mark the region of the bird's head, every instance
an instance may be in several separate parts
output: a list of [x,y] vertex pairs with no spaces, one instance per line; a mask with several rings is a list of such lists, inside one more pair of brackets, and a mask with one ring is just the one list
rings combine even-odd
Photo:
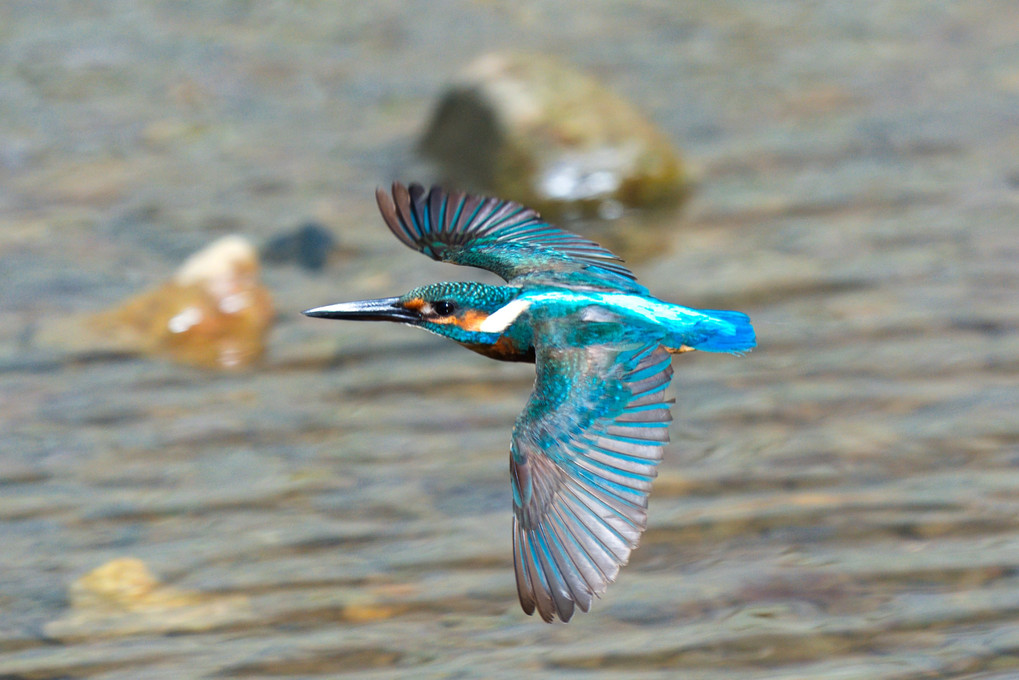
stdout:
[[442,282],[416,288],[401,296],[336,304],[307,310],[303,313],[310,317],[370,321],[391,321],[416,326],[467,345],[493,345],[499,340],[501,332],[484,332],[481,327],[489,316],[510,302],[521,290],[515,287],[491,285],[474,282]]

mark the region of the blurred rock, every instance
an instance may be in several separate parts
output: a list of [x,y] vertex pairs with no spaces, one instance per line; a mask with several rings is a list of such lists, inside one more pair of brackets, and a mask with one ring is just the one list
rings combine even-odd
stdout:
[[391,606],[369,603],[351,603],[343,608],[342,617],[347,621],[355,623],[363,623],[388,619],[392,618],[403,612],[407,607]]
[[262,259],[268,263],[295,263],[302,268],[311,271],[319,271],[323,269],[336,245],[335,239],[327,229],[315,222],[308,222],[290,232],[281,234],[269,240],[262,249]]
[[236,623],[252,617],[249,602],[244,596],[222,596],[184,590],[161,584],[141,560],[134,558],[120,558],[106,563],[76,580],[69,588],[70,612],[67,617],[46,625],[46,634],[60,639],[162,632],[197,632]]
[[73,204],[101,207],[108,207],[120,200],[128,192],[132,182],[142,174],[139,162],[132,163],[117,157],[86,162],[67,162],[56,168],[47,179],[45,190],[39,193],[40,200],[48,194],[57,200]]
[[177,145],[194,142],[201,136],[204,130],[202,126],[179,119],[167,118],[154,121],[145,126],[141,134],[141,140],[149,148],[161,150],[171,149]]
[[568,213],[614,219],[626,208],[678,203],[687,194],[688,182],[682,162],[667,137],[627,102],[589,76],[549,57],[517,54],[487,54],[469,65],[440,101],[420,142],[420,152],[440,165],[450,181],[464,188],[489,192],[533,207],[550,217]]
[[142,293],[114,308],[80,319],[70,319],[43,330],[39,339],[42,344],[55,344],[80,351],[103,351],[139,352],[168,357],[181,363],[215,369],[238,369],[255,363],[264,353],[266,336],[274,316],[269,292],[260,284],[258,259],[254,247],[245,239],[236,235],[222,238],[187,259],[171,280],[152,290]]

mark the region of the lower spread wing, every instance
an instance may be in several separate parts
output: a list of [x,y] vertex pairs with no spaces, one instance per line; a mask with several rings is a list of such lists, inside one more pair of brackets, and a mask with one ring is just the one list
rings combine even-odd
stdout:
[[672,375],[669,353],[656,343],[643,346],[602,344],[577,347],[548,342],[537,347],[537,377],[533,394],[515,426],[511,454],[514,506],[513,545],[515,573],[521,605],[528,615],[537,610],[545,621],[570,620],[576,606],[587,612],[594,596],[603,593],[638,543],[646,524],[647,497],[668,437],[667,427],[671,417],[664,394]]

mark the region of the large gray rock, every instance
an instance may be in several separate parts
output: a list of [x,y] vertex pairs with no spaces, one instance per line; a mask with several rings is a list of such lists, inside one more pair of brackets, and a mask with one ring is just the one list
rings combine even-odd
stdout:
[[419,146],[422,153],[439,164],[449,180],[460,186],[489,192],[533,206],[551,217],[564,212],[616,216],[623,208],[674,203],[684,196],[687,185],[683,165],[667,137],[626,101],[583,72],[546,56],[515,54],[487,54],[469,65],[440,100]]

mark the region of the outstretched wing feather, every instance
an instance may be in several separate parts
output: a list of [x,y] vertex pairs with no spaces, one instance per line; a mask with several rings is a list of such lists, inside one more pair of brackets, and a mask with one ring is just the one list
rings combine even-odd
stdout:
[[533,394],[515,427],[510,467],[514,484],[514,560],[519,597],[526,613],[538,612],[545,621],[570,619],[576,607],[587,612],[594,597],[602,594],[638,543],[646,525],[647,498],[668,436],[667,426],[671,418],[663,393],[672,373],[668,352],[654,344],[641,347],[606,345],[565,347],[553,340],[537,347],[537,377]]
[[406,245],[436,260],[487,269],[513,283],[548,283],[555,282],[640,293],[646,290],[614,254],[594,242],[548,224],[535,211],[514,202],[445,191],[436,186],[426,193],[422,185],[412,184],[409,188],[394,182],[391,194],[377,189],[376,197],[383,219],[396,237]]

